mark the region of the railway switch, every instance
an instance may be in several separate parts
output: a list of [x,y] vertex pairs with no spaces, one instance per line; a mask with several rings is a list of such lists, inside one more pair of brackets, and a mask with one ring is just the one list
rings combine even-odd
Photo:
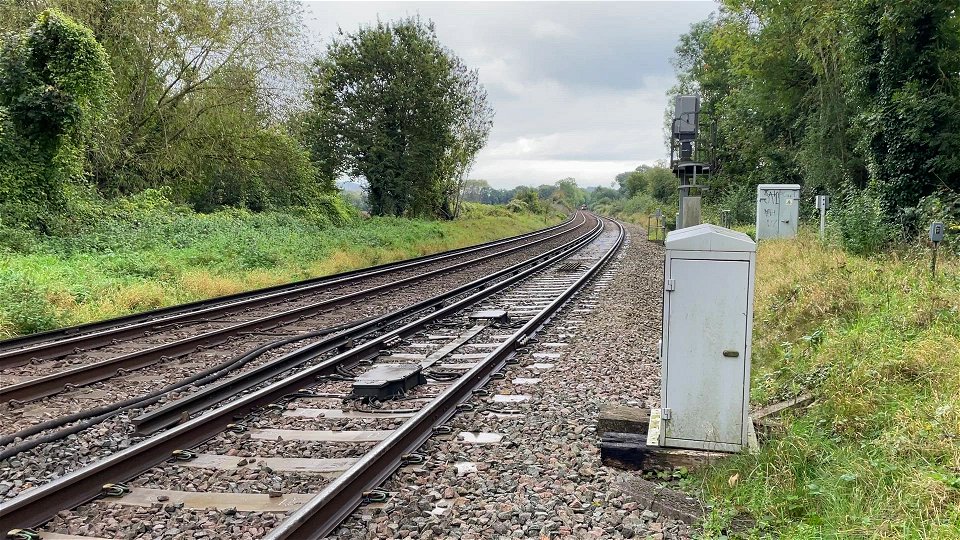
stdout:
[[670,447],[717,451],[737,452],[747,448],[749,439],[749,386],[756,243],[743,233],[709,224],[669,232],[666,238],[665,277],[661,350],[661,408],[652,411],[648,444]]

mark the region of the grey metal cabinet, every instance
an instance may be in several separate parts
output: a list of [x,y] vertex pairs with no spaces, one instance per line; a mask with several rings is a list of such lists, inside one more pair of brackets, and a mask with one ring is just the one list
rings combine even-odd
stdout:
[[796,184],[759,184],[757,188],[757,202],[756,235],[757,240],[772,238],[791,238],[796,236],[797,232],[799,216],[800,186]]
[[745,234],[708,224],[670,232],[666,238],[665,281],[661,351],[662,373],[659,445],[670,447],[725,451],[740,451],[748,445],[750,364],[756,244]]

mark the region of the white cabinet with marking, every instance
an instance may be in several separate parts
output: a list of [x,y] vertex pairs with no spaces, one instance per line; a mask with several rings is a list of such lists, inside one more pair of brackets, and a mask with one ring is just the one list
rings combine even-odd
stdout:
[[757,240],[772,238],[792,238],[796,236],[798,227],[800,194],[800,184],[759,184],[757,188],[757,202],[756,235]]
[[660,446],[736,452],[746,449],[748,442],[750,364],[756,244],[745,234],[713,225],[705,224],[668,233],[666,238],[665,281],[661,359],[662,365]]

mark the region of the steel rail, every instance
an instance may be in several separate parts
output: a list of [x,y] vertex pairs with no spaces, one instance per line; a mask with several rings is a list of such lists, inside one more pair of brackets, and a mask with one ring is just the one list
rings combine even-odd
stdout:
[[[231,378],[205,386],[199,390],[132,419],[138,435],[147,435],[181,422],[185,415],[190,415],[203,410],[235,394],[243,392],[288,370],[335,350],[345,347],[358,340],[420,312],[442,304],[450,299],[483,286],[487,282],[519,270],[537,259],[531,259],[503,269],[431,298],[349,328],[343,332],[297,350]],[[555,251],[562,251],[567,248],[562,246]]]
[[435,276],[475,265],[479,262],[492,259],[522,250],[576,230],[574,229],[554,233],[548,236],[473,259],[334,298],[199,334],[178,340],[84,365],[0,388],[0,402],[16,400],[22,403],[59,393],[69,385],[80,386],[111,378],[121,370],[133,371],[154,364],[166,358],[176,357],[204,347],[212,347],[223,343],[242,332],[265,330],[306,318],[361,299]]
[[614,246],[581,277],[496,349],[385,439],[360,458],[358,462],[328,485],[318,494],[293,513],[264,538],[271,540],[316,540],[329,535],[362,502],[363,492],[377,487],[402,465],[403,456],[416,450],[432,435],[432,430],[445,422],[455,414],[459,405],[469,399],[474,391],[486,384],[492,374],[500,370],[511,356],[561,307],[606,264],[622,243],[624,236],[623,226],[613,221],[620,230]]
[[32,489],[13,499],[0,503],[0,531],[37,526],[51,519],[62,509],[73,508],[99,496],[105,484],[127,480],[170,458],[174,450],[194,447],[217,435],[231,423],[257,409],[276,402],[297,391],[320,376],[334,372],[338,366],[362,359],[386,347],[387,343],[413,334],[430,322],[464,309],[568,256],[577,249],[586,245],[602,233],[603,223],[599,220],[591,234],[576,239],[555,250],[554,255],[532,259],[541,261],[469,296],[439,309],[417,320],[258,390],[252,392],[155,436],[63,476],[42,486]]
[[[563,223],[537,231],[473,246],[332,275],[225,296],[67,328],[0,341],[0,369],[28,364],[34,358],[54,358],[75,352],[110,344],[116,340],[141,335],[160,324],[167,325],[198,317],[207,317],[199,322],[208,322],[211,318],[239,310],[253,308],[272,303],[289,296],[305,294],[328,288],[395,271],[428,264],[499,246],[524,240],[565,228],[583,217],[579,211]],[[575,223],[571,230],[584,223]]]

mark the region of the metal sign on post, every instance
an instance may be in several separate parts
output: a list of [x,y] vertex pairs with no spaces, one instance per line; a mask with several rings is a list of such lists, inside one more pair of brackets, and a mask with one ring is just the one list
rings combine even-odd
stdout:
[[820,237],[822,241],[825,234],[825,214],[829,206],[830,198],[828,195],[817,195],[815,198],[815,207],[820,211]]
[[945,226],[943,222],[936,221],[931,224],[929,231],[929,237],[933,245],[931,269],[932,276],[936,277],[936,269],[937,255],[939,244],[943,241],[945,233]]

